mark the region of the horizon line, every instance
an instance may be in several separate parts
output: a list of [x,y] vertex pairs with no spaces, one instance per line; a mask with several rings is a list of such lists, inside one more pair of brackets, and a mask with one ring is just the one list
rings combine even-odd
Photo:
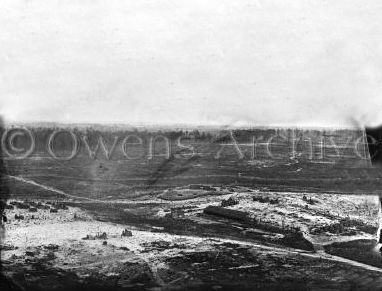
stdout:
[[158,128],[189,129],[195,129],[199,128],[210,129],[273,129],[322,129],[320,130],[329,129],[336,130],[340,129],[355,130],[362,130],[366,128],[375,128],[379,126],[371,126],[361,125],[357,126],[343,125],[312,125],[304,124],[306,125],[298,124],[271,124],[267,125],[263,124],[209,124],[175,123],[162,123],[156,124],[152,123],[120,122],[73,122],[41,121],[15,121],[11,122],[3,121],[4,127],[22,126],[43,127],[53,126],[62,127],[85,127],[92,126],[128,128]]

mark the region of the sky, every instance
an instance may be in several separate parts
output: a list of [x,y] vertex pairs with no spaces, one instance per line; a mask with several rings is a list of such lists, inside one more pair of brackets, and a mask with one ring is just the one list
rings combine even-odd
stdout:
[[244,126],[249,125],[339,126],[382,125],[382,1],[334,0],[328,1],[276,0],[107,0],[2,0],[0,16],[0,115],[8,122],[21,122],[100,123],[222,125]]

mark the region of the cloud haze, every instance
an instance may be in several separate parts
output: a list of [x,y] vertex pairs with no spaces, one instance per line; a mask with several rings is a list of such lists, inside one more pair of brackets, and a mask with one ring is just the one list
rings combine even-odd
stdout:
[[0,14],[0,113],[9,121],[106,122],[123,123],[241,125],[282,125],[347,126],[357,124],[375,125],[382,122],[382,2],[375,0],[364,2],[352,0],[317,1],[287,0],[279,1],[229,0],[190,1],[176,0],[140,0],[80,1],[4,0]]

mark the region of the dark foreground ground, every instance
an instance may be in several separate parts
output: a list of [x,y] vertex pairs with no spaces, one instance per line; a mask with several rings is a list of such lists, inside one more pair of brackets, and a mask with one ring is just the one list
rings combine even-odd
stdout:
[[[378,225],[376,219],[378,209],[376,199],[357,196],[299,194],[295,193],[266,193],[244,187],[234,186],[226,188],[194,190],[184,187],[169,189],[159,193],[143,195],[135,200],[122,201],[84,201],[63,199],[12,199],[7,203],[15,207],[6,210],[8,221],[5,225],[7,235],[2,246],[2,273],[12,290],[380,290],[382,286],[382,270],[378,253],[370,255]],[[210,213],[204,211],[211,205],[248,214],[247,219]],[[125,229],[129,230],[126,236],[121,235]]]

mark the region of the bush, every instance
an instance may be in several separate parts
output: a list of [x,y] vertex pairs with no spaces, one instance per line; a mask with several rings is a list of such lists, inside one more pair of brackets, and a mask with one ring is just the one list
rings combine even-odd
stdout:
[[231,198],[225,199],[221,202],[221,207],[226,207],[235,205],[239,204],[239,201],[233,198],[233,197],[229,197]]

